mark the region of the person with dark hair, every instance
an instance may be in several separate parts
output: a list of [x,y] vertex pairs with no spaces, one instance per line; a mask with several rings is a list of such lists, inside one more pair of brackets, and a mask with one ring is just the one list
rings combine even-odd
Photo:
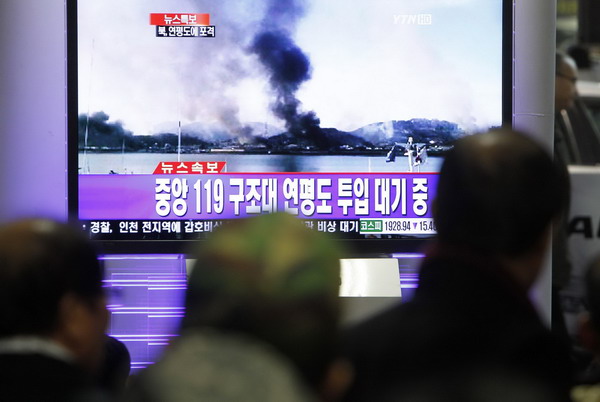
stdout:
[[[458,140],[446,156],[440,173],[433,213],[438,236],[427,252],[419,274],[419,285],[412,300],[384,312],[349,330],[346,337],[346,348],[356,370],[356,380],[348,395],[348,400],[400,400],[401,393],[420,383],[420,390],[451,384],[466,386],[468,379],[492,377],[499,372],[524,381],[541,391],[535,395],[553,395],[549,400],[569,400],[571,373],[568,353],[541,321],[528,297],[528,293],[543,267],[553,220],[561,214],[567,201],[564,178],[543,148],[527,136],[507,130],[496,130],[483,134],[468,136]],[[447,398],[437,400],[452,400],[452,390],[448,388]]]
[[92,246],[79,232],[67,225],[44,219],[32,219],[17,222],[0,227],[0,401],[80,401],[91,397],[93,377],[101,361],[104,342],[104,332],[108,318],[102,285],[103,271]]
[[324,234],[309,229],[298,219],[288,214],[276,213],[227,223],[214,232],[193,254],[196,258],[186,294],[186,313],[182,323],[181,335],[171,346],[161,360],[132,382],[127,401],[183,401],[200,400],[223,401],[289,401],[334,400],[344,386],[347,376],[344,365],[336,361],[339,317],[340,254],[339,246]]

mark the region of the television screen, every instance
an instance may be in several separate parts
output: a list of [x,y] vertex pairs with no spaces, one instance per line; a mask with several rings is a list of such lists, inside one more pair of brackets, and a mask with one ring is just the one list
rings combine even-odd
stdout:
[[333,233],[341,239],[359,243],[367,250],[376,250],[389,239],[420,239],[436,233],[430,208],[443,155],[457,138],[503,125],[507,111],[507,71],[502,58],[511,30],[506,28],[508,7],[500,0],[481,1],[471,0],[263,0],[259,1],[173,0],[80,0],[68,2],[69,65],[70,211],[91,238],[130,252],[157,252],[158,244],[170,252],[181,250],[186,241],[202,237],[229,220],[278,211],[291,212],[313,229]]

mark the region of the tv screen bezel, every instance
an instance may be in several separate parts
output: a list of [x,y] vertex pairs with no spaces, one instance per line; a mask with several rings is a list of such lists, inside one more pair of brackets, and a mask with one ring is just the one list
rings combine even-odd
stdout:
[[[79,224],[78,147],[78,49],[77,26],[77,0],[66,0],[67,76],[67,202],[69,221],[75,224]],[[509,0],[502,0],[502,126],[508,128],[512,128],[513,108],[513,31],[513,2]],[[406,253],[422,251],[426,243],[432,238],[412,238],[370,239],[363,238],[359,239],[339,239],[348,253],[347,258],[357,257],[384,256],[399,253]],[[197,240],[93,240],[103,254],[185,254]]]

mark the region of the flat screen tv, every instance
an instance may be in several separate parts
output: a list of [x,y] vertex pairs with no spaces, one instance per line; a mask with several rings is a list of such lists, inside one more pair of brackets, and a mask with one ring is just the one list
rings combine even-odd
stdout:
[[511,81],[512,22],[510,1],[496,0],[262,0],[258,1],[176,0],[68,0],[69,209],[72,218],[109,253],[182,252],[189,242],[234,219],[278,211],[291,212],[315,230],[330,232],[362,254],[413,250],[414,245],[435,234],[431,211],[437,176],[444,154],[457,138],[503,125],[511,119]]

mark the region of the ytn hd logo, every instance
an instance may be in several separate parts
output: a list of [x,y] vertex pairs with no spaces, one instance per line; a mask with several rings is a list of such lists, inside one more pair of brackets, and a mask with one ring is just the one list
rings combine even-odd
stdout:
[[432,14],[397,14],[393,15],[394,20],[394,24],[409,25],[432,25]]

